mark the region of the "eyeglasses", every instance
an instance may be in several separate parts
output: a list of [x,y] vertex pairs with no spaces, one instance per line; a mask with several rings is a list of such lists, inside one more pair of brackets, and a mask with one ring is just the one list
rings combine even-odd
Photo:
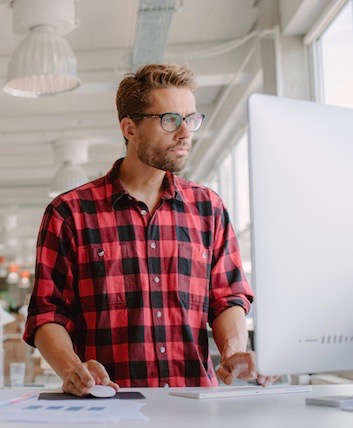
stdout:
[[185,121],[189,130],[193,132],[197,131],[201,126],[205,115],[200,113],[193,113],[185,117],[183,117],[177,113],[172,113],[168,112],[163,114],[134,114],[130,116],[130,118],[140,120],[138,119],[155,118],[160,118],[161,122],[161,126],[165,131],[169,132],[173,132],[177,130],[181,125],[183,121]]

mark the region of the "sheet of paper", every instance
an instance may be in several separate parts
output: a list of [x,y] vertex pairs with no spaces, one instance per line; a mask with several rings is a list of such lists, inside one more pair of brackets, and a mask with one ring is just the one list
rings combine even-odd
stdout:
[[28,400],[2,408],[0,415],[0,421],[27,422],[52,422],[53,419],[71,423],[99,423],[129,421],[148,421],[149,419],[139,411],[145,404],[136,401],[118,400],[76,400],[78,399],[55,402],[51,400],[39,400],[36,398],[32,400]]

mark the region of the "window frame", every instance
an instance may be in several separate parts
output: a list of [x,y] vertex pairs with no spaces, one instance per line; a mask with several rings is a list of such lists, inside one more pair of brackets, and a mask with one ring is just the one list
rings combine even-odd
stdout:
[[351,3],[353,9],[353,0],[335,0],[337,1],[329,5],[329,6],[319,18],[306,35],[303,40],[304,45],[306,46],[309,66],[309,78],[311,94],[310,95],[312,100],[321,103],[325,103],[324,77],[323,72],[323,64],[322,45],[321,38],[347,4]]

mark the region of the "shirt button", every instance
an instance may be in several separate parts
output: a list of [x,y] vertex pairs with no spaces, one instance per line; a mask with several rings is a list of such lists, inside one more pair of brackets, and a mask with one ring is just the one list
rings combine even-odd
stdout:
[[141,215],[145,216],[147,213],[148,212],[144,209],[141,210]]
[[155,249],[157,246],[158,245],[154,242],[153,241],[150,245],[151,248]]
[[165,353],[166,350],[164,346],[161,346],[160,348],[160,352],[163,353]]
[[105,253],[104,250],[100,250],[98,253],[98,256],[102,257],[102,255],[103,257]]
[[202,258],[206,259],[207,257],[207,253],[203,253],[202,256]]
[[160,278],[159,277],[155,277],[154,280],[155,283],[159,283],[160,282]]
[[159,318],[163,317],[162,316],[162,312],[161,311],[157,311],[156,313],[156,317]]

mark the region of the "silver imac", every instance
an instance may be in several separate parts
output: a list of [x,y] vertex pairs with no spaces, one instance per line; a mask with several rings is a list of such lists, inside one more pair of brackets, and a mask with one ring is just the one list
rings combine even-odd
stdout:
[[248,106],[249,127],[250,192],[252,224],[252,266],[255,295],[254,315],[255,327],[255,345],[259,372],[266,374],[285,374],[316,373],[330,371],[353,370],[353,109],[330,106],[306,101],[287,99],[261,94],[255,94],[250,97]]

